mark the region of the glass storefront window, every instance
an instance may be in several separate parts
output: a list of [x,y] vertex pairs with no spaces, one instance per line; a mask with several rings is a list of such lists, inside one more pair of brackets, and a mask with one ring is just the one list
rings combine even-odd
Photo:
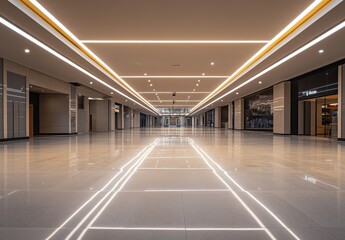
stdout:
[[253,95],[249,96],[245,98],[245,129],[253,129],[268,130],[272,130],[273,128],[273,88],[268,88],[270,89],[265,90]]
[[0,139],[3,139],[3,61],[4,60],[0,59]]

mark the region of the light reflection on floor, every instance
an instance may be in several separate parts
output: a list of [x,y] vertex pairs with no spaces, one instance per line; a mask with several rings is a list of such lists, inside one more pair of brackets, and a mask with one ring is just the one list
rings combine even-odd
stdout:
[[269,133],[229,131],[217,129],[154,129],[120,131],[115,133],[100,133],[67,137],[39,137],[29,142],[23,141],[0,144],[0,239],[278,239],[345,239],[345,220],[344,165],[345,147],[344,143],[313,137],[276,136]]

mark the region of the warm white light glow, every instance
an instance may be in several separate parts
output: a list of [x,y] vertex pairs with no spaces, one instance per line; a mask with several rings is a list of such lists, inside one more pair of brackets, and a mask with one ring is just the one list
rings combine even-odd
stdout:
[[[219,100],[232,93],[236,91],[242,87],[253,81],[267,73],[286,62],[291,59],[295,57],[320,42],[337,32],[345,27],[345,21],[344,21],[339,24],[325,33],[318,37],[313,40],[285,57],[272,65],[259,73],[251,78],[232,89],[223,95],[219,97],[210,103],[206,105],[198,110],[199,111]],[[238,94],[237,91],[236,94]],[[191,112],[192,114],[192,109]]]
[[202,73],[202,76],[205,76],[205,73]]
[[26,52],[24,53],[30,53],[30,50],[28,49],[23,50]]
[[199,84],[196,84],[196,86],[199,86]]
[[266,40],[81,40],[82,43],[95,44],[258,44],[267,43],[270,41]]
[[111,92],[111,95],[113,95],[113,92]]
[[[252,66],[252,62],[263,53],[268,49],[277,41],[289,31],[294,26],[306,16],[322,2],[322,0],[316,0],[311,4],[300,14],[272,39],[249,59],[230,76],[221,84],[210,94],[198,104],[194,107],[191,110],[191,114],[192,113],[200,107],[207,101],[213,97],[219,90],[223,89],[237,81],[244,73],[242,72],[246,69],[248,69]],[[227,85],[223,85],[228,81],[230,81],[231,79],[231,82]]]
[[319,49],[319,52],[320,54],[325,52],[324,51],[322,48],[320,51]]
[[154,84],[150,84],[151,88],[153,85]]
[[259,80],[259,84],[262,84],[261,80],[260,82]]
[[236,96],[237,95],[240,93],[236,92]]
[[121,76],[121,78],[126,79],[139,79],[152,78],[169,79],[175,79],[182,78],[186,79],[193,78],[215,78],[219,79],[220,78],[225,79],[223,78],[228,78],[228,76],[213,76],[197,75],[199,76],[193,75],[195,76],[191,75],[183,76],[179,75],[175,76],[171,75],[151,76],[134,76],[136,75],[130,76],[131,75],[127,76]]
[[90,84],[92,85],[93,83],[91,80]]
[[4,18],[0,17],[0,23],[4,25],[17,33],[28,40],[40,47],[51,54],[68,64],[74,68],[88,76],[93,79],[117,93],[125,97],[126,97],[132,101],[137,103],[142,107],[153,113],[159,113],[157,112],[159,111],[155,112],[151,109],[137,102],[136,101],[112,86],[100,79],[75,63],[70,60],[59,53],[25,32],[16,26],[4,19]]
[[209,63],[213,66],[216,64],[213,62]]

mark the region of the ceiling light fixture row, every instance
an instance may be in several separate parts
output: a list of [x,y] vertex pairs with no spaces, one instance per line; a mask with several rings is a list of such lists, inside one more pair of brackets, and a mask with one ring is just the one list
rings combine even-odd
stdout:
[[[345,20],[316,38],[298,49],[288,55],[270,66],[257,74],[251,78],[240,84],[226,93],[216,99],[210,103],[201,108],[197,111],[190,112],[190,114],[193,114],[200,111],[206,107],[221,99],[230,94],[236,91],[242,87],[262,76],[274,69],[293,58],[304,52],[325,39],[334,34],[345,27]],[[238,92],[236,92],[236,95],[238,95]]]
[[[22,30],[2,17],[0,17],[0,23],[17,33],[31,42],[35,44],[43,49],[71,66],[98,82],[112,90],[129,99],[135,103],[139,104],[140,106],[153,113],[156,114],[153,110],[139,103],[125,94],[120,91],[109,84],[105,82],[86,70],[54,50],[35,38]],[[89,84],[93,84],[92,80]]]
[[[312,3],[300,14],[272,39],[249,59],[239,68],[213,91],[197,105],[191,109],[190,113],[193,113],[201,107],[208,101],[210,100],[230,85],[235,82],[249,69],[254,66],[261,59],[265,56],[275,47],[282,42],[296,30],[313,17],[332,2],[332,0],[316,0]],[[334,4],[338,4],[335,1]],[[336,1],[339,3],[341,1]]]
[[[19,1],[11,1],[11,3],[15,5],[25,13],[27,12],[21,7],[23,3],[27,8],[38,16],[48,25],[68,41],[79,49],[81,53],[83,53],[85,59],[91,62],[96,65],[98,69],[106,75],[113,81],[137,98],[144,104],[146,105],[145,109],[150,109],[149,111],[155,114],[159,115],[159,111],[137,92],[125,81],[111,68],[102,60],[79,40],[79,39],[45,8],[36,0],[23,0]],[[138,103],[140,106],[144,106],[142,104]],[[32,15],[27,13],[29,17]],[[120,94],[123,95],[122,91]]]

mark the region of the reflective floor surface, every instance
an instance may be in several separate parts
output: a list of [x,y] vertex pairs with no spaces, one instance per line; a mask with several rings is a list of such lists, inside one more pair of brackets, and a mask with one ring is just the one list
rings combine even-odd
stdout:
[[93,133],[89,135],[37,137],[31,140],[0,143],[0,240],[47,239],[143,240],[212,240],[239,239],[243,240],[278,239],[345,239],[345,143],[322,138],[273,135],[267,132],[230,131],[222,129],[152,129],[129,130],[107,133]]

